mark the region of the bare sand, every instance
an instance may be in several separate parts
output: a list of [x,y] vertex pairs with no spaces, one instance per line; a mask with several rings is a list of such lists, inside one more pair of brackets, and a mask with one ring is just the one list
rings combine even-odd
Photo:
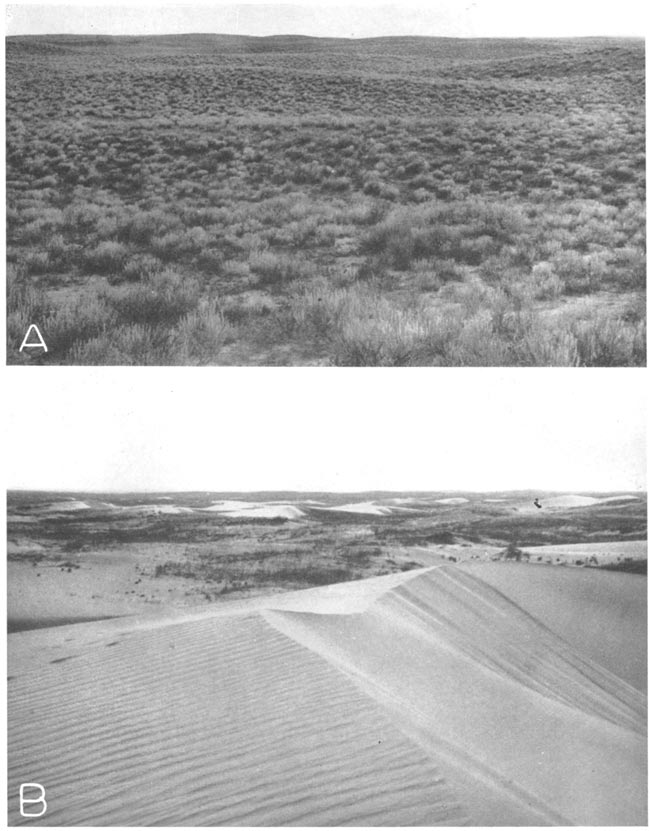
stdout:
[[616,562],[625,558],[638,559],[647,559],[647,541],[641,540],[620,541],[559,545],[525,546],[524,550],[530,554],[532,560],[539,556],[545,561],[558,559],[563,562],[574,562],[578,560],[586,561],[593,557],[601,564]]
[[[529,568],[515,563],[482,563],[477,571],[473,562],[462,566],[502,593],[558,636],[567,641],[578,653],[596,662],[641,691],[647,694],[647,649],[645,632],[647,628],[647,579],[639,575],[615,573],[594,569]],[[646,543],[629,543],[638,546]]]
[[567,494],[558,496],[546,498],[541,498],[542,507],[546,509],[562,509],[587,507],[614,502],[634,501],[639,499],[639,497],[631,494],[625,494],[602,498],[576,494]]
[[[436,567],[175,614],[136,616],[10,634],[8,652],[9,821],[11,825],[407,825],[646,825],[646,696],[626,668],[640,652],[645,655],[645,577],[496,562]],[[50,808],[42,820],[20,818],[16,796],[20,782],[43,783]],[[605,627],[618,642],[619,655],[597,649]],[[565,633],[573,614],[592,623]],[[546,573],[564,584],[543,584]],[[599,600],[610,597],[603,616]]]
[[238,518],[274,518],[297,519],[305,516],[305,512],[295,505],[275,502],[248,502],[236,500],[227,500],[215,503],[209,507],[200,510],[207,512],[215,512],[227,517]]
[[392,511],[391,507],[384,505],[380,505],[373,501],[367,501],[369,502],[349,503],[337,506],[318,508],[317,510],[349,513],[373,515],[379,516],[382,515],[389,515]]

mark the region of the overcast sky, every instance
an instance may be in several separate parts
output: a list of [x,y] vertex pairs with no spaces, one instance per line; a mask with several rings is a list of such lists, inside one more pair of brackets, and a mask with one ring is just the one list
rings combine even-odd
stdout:
[[538,37],[598,35],[641,36],[645,34],[646,4],[637,0],[548,0],[533,2],[514,0],[440,0],[390,5],[376,0],[357,0],[353,4],[313,2],[304,1],[296,4],[261,3],[237,5],[221,2],[199,4],[156,5],[138,2],[122,6],[90,2],[76,6],[51,3],[9,5],[6,10],[7,34],[154,34],[184,32],[211,32],[254,35],[299,34],[318,36],[356,37],[390,35],[414,35],[484,37]]
[[638,370],[484,369],[426,370],[257,369],[43,368],[10,367],[6,407],[7,487],[60,490],[238,490],[277,489],[314,490],[485,490],[518,489],[603,491],[645,489],[645,402]]

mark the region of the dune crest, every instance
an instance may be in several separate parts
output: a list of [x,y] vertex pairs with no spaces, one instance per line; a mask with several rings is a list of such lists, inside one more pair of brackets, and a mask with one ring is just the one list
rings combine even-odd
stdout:
[[365,692],[388,708],[402,729],[430,753],[451,782],[465,780],[464,801],[480,824],[530,824],[635,824],[644,823],[646,698],[643,694],[597,664],[583,659],[569,646],[492,587],[453,566],[443,566],[420,575],[387,592],[361,615],[349,616],[269,611],[264,616],[275,626],[336,665]]
[[183,616],[143,620],[131,618],[18,633],[9,637],[9,794],[16,794],[20,781],[44,782],[50,810],[42,820],[21,819],[13,796],[9,804],[11,825],[383,825],[387,826],[530,825],[645,825],[646,696],[608,669],[593,662],[480,577],[480,565],[470,570],[446,565],[261,599]]

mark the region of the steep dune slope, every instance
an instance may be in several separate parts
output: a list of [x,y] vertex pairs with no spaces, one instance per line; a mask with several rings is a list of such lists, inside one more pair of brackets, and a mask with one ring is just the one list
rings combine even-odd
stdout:
[[[74,825],[488,825],[645,824],[646,697],[641,691],[591,660],[482,578],[480,568],[464,570],[452,565],[262,599],[177,618],[111,620],[14,634],[9,637],[9,824]],[[16,798],[19,782],[39,782],[46,788],[49,811],[40,821],[21,819]],[[521,576],[538,569],[521,567]]]
[[[647,694],[647,580],[644,576],[611,572],[598,569],[535,567],[514,563],[462,563],[459,568],[475,575],[499,591],[565,640],[580,654],[598,663],[641,691]],[[549,546],[545,549],[559,550],[560,546]]]
[[[478,824],[521,822],[512,812],[527,811],[530,824],[643,824],[645,820],[645,737],[646,699],[641,693],[597,664],[581,658],[570,646],[497,591],[473,575],[447,565],[415,578],[383,596],[363,614],[343,616],[269,612],[266,617],[281,629],[337,665],[367,693],[387,707],[400,727],[422,745],[454,782],[464,781],[463,799]],[[485,816],[486,798],[468,787],[471,780],[492,790],[492,810]]]

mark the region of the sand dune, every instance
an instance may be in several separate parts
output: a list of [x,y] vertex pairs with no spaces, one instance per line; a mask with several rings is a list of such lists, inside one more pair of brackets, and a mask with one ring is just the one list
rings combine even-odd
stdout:
[[208,507],[200,510],[211,512],[221,512],[228,511],[245,510],[262,506],[266,503],[259,503],[237,500],[223,500],[214,503]]
[[228,517],[237,518],[275,518],[298,519],[305,516],[305,512],[295,505],[275,502],[250,502],[235,500],[226,500],[214,504],[201,510],[209,512],[216,512]]
[[305,516],[305,512],[293,505],[268,505],[256,507],[223,512],[223,515],[228,517],[251,518],[275,518],[298,519]]
[[582,495],[569,494],[541,500],[544,508],[564,508],[587,507],[610,502],[635,500],[639,498],[632,495],[618,495],[610,497],[600,498]]
[[[514,597],[528,574],[566,570],[492,564],[461,567],[450,565],[249,601],[174,617],[127,618],[13,634],[9,638],[9,807],[11,824],[73,825],[451,825],[646,824],[645,796],[646,696],[609,667],[606,654],[601,664],[528,613],[526,598],[516,600],[481,577],[504,567]],[[45,785],[50,809],[42,820],[24,820],[18,815],[15,794],[24,780]],[[567,592],[553,602],[575,607],[583,601],[580,592]],[[634,648],[640,651],[646,629],[639,629]],[[625,591],[611,602],[630,605]],[[600,574],[607,582],[630,575]]]
[[434,500],[434,502],[438,504],[453,505],[458,505],[467,503],[470,501],[466,498],[462,497],[451,497],[449,498],[443,498]]
[[413,579],[387,594],[360,617],[270,612],[266,614],[278,627],[341,668],[366,693],[389,708],[396,722],[435,759],[450,782],[461,776],[476,783],[463,789],[463,802],[475,817],[482,811],[481,823],[580,824],[636,824],[645,820],[642,795],[645,790],[645,697],[603,668],[586,661],[511,602],[476,578],[447,566]]
[[[511,563],[467,563],[461,566],[495,588],[572,646],[579,654],[596,662],[645,694],[647,690],[647,653],[645,642],[647,623],[647,580],[634,575],[591,569],[526,568],[522,576],[522,565]],[[613,544],[646,547],[645,542]],[[589,548],[601,545],[592,543]]]
[[61,512],[85,510],[90,509],[90,507],[86,502],[78,500],[70,499],[71,500],[51,503],[43,507],[42,510],[46,512]]
[[372,515],[389,515],[392,511],[391,507],[384,505],[379,505],[374,502],[362,502],[360,503],[352,503],[325,508],[319,508],[316,510],[356,513]]
[[193,509],[188,507],[172,505],[146,504],[121,506],[110,503],[102,503],[107,507],[122,512],[147,515],[168,514],[175,514],[194,513]]

